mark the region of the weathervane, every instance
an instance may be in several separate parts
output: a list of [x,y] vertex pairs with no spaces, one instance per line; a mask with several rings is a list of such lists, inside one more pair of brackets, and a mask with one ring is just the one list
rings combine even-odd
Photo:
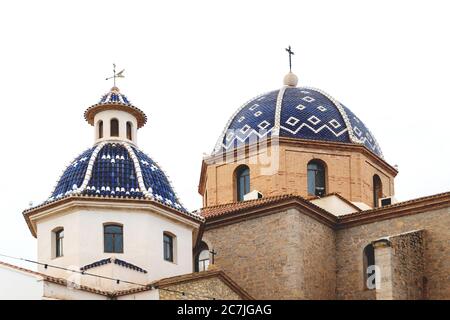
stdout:
[[113,63],[113,76],[106,78],[106,80],[108,80],[113,79],[114,85],[115,88],[116,86],[116,78],[124,78],[123,71],[124,73],[125,69],[121,70],[120,72],[116,73],[116,65],[117,64]]
[[291,56],[295,54],[294,53],[291,49],[291,48],[290,44],[289,47],[284,49],[288,52],[289,56],[289,61],[290,73],[292,70]]

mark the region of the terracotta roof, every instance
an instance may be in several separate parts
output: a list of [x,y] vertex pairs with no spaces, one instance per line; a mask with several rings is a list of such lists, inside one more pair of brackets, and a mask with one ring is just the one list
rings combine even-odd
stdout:
[[84,266],[80,268],[81,271],[85,271],[94,268],[104,265],[112,263],[116,264],[120,266],[134,270],[138,272],[147,273],[147,271],[141,268],[126,261],[115,258],[109,257],[111,258],[102,259],[94,262],[90,264]]
[[[58,278],[50,276],[49,276],[45,274],[24,268],[4,262],[0,261],[0,266],[4,266],[18,271],[30,274],[35,276],[40,277],[45,281],[61,285],[67,286],[71,283],[66,280],[61,278]],[[102,295],[106,296],[110,296],[111,294],[109,292],[100,290],[86,286],[82,285],[76,285],[76,288],[88,292]]]
[[[138,287],[126,290],[114,291],[113,292],[100,290],[90,287],[82,285],[76,285],[75,288],[88,292],[105,296],[112,298],[151,290],[155,288],[164,288],[182,283],[211,278],[216,277],[220,278],[224,282],[243,299],[248,300],[253,300],[253,297],[251,296],[228,276],[221,270],[209,270],[211,271],[198,272],[172,277],[162,279],[149,284],[146,286]],[[0,261],[0,266],[4,266],[15,270],[33,275],[41,278],[45,281],[65,286],[72,284],[64,279],[54,277],[4,262]]]
[[73,287],[78,289],[84,291],[109,297],[111,297],[111,293],[107,291],[100,290],[90,287],[84,285],[80,285],[73,283],[69,282],[66,280],[61,278],[57,278],[49,276],[44,276],[44,280],[49,282],[61,285],[66,286],[66,287],[72,284],[73,284]]
[[[266,197],[258,199],[230,203],[202,208],[198,213],[206,219],[210,219],[211,218],[229,214],[239,211],[251,208],[259,207],[265,205],[279,202],[283,200],[296,198],[309,203],[307,200],[319,198],[315,197],[305,198],[295,194],[284,194],[270,197]],[[310,204],[315,206],[314,204],[310,203]]]
[[448,209],[450,206],[450,192],[446,192],[418,198],[396,203],[390,205],[339,216],[339,221],[338,228],[370,222],[408,215],[415,214],[447,207]]
[[[361,213],[364,214],[371,214],[369,213],[384,211],[399,207],[403,207],[404,206],[421,202],[428,200],[438,199],[442,198],[443,199],[450,197],[450,192],[445,192],[443,193],[436,194],[434,195],[426,196],[409,200],[400,202],[385,206],[362,211]],[[356,213],[352,213],[340,216],[340,218],[344,218],[350,216],[354,216],[359,214],[357,211]],[[447,201],[450,201],[448,198]]]
[[[352,224],[362,223],[379,219],[385,219],[407,214],[412,214],[436,208],[450,206],[450,192],[447,192],[405,201],[382,207],[362,211],[358,208],[359,211],[341,216],[335,216],[325,210],[320,208],[309,201],[317,197],[306,198],[293,194],[288,194],[240,202],[236,202],[220,205],[203,208],[199,212],[206,220],[206,227],[219,224],[218,220],[223,219],[230,220],[230,217],[237,217],[251,211],[256,215],[265,208],[290,201],[296,201],[317,212],[317,208],[334,217],[333,227],[340,228]],[[347,202],[352,203],[338,194],[334,193],[328,195],[335,195]],[[256,212],[255,209],[261,209]]]
[[84,114],[85,119],[90,125],[94,125],[94,118],[96,114],[102,111],[107,110],[116,110],[125,111],[130,113],[136,117],[138,124],[138,128],[143,127],[147,121],[147,117],[145,113],[140,109],[132,105],[119,102],[109,102],[105,104],[99,103],[93,105],[86,110]]
[[5,266],[12,269],[23,272],[37,276],[43,277],[47,276],[46,275],[35,271],[24,268],[14,265],[4,262],[0,261],[0,265]]

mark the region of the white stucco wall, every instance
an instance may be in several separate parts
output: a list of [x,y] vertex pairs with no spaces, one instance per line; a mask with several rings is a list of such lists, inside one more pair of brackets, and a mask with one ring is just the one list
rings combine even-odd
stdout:
[[[130,281],[139,284],[148,284],[149,275],[144,273],[135,271],[113,263],[109,263],[95,268],[89,269],[87,272],[90,274],[105,276],[111,278],[117,279],[121,279],[126,281]],[[125,290],[133,288],[140,287],[138,285],[130,283],[124,282],[118,282],[112,281],[108,279],[86,275],[87,276],[83,276],[83,284],[95,288],[101,288],[104,290],[112,292],[112,291]],[[69,280],[79,283],[78,279],[81,279],[82,275],[78,275]]]
[[153,289],[155,290],[151,290],[133,294],[130,294],[125,296],[121,296],[117,297],[117,300],[159,300],[159,290],[157,289]]
[[44,282],[44,294],[43,299],[62,300],[105,300],[109,299],[107,296],[89,292],[70,287],[65,286],[49,282]]
[[[95,115],[94,120],[94,138],[96,142],[114,139],[118,139],[128,141],[126,134],[126,123],[131,121],[132,125],[132,139],[131,141],[135,144],[137,144],[137,119],[130,113],[124,111],[118,110],[107,110],[99,112]],[[110,120],[116,118],[119,122],[119,137],[110,137]],[[103,138],[101,139],[98,138],[98,125],[99,121],[103,121]]]
[[335,195],[331,195],[329,196],[323,197],[318,199],[310,200],[312,203],[333,214],[337,216],[343,215],[355,212],[358,210],[348,203],[339,198],[339,197]]
[[4,266],[0,265],[0,300],[38,300],[42,299],[43,295],[43,282],[41,277],[12,269]]
[[[176,221],[150,210],[137,209],[101,208],[85,208],[66,210],[41,219],[37,221],[38,255],[39,261],[60,266],[76,269],[99,260],[114,256],[119,259],[124,260],[148,271],[144,278],[142,273],[115,265],[115,275],[125,280],[140,283],[146,279],[145,284],[154,280],[192,272],[192,260],[193,226]],[[103,224],[112,222],[122,224],[124,236],[124,253],[104,253],[103,234]],[[163,260],[163,234],[164,230],[176,235],[177,256],[175,263]],[[104,285],[102,281],[95,280],[87,276],[78,276],[72,273],[51,268],[45,269],[41,266],[39,271],[58,277],[66,278],[71,277],[74,282],[77,277],[81,277],[81,283],[90,286]],[[64,256],[52,260],[52,230],[58,227],[64,227]],[[123,284],[118,285],[114,282],[104,290],[123,290]],[[108,276],[112,273],[107,271]],[[89,272],[96,270],[92,268]]]

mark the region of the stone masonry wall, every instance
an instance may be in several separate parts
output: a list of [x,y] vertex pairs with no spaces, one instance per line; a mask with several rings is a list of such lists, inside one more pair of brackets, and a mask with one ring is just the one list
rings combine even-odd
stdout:
[[424,299],[424,287],[423,289],[425,268],[424,261],[424,257],[425,233],[422,231],[417,231],[396,236],[389,238],[392,249],[392,276],[393,282],[392,286],[393,290],[393,299],[410,300]]
[[237,223],[205,231],[203,240],[208,244],[209,248],[218,251],[215,259],[217,266],[225,272],[256,299],[335,299],[335,279],[336,269],[334,231],[321,223],[301,213],[296,208],[277,213],[253,218]]
[[[214,298],[217,300],[242,300],[240,296],[218,278],[208,278],[206,279],[201,279],[165,287],[166,290],[159,290],[160,300],[211,300],[208,298]],[[172,292],[167,290],[174,290],[187,293],[184,295],[178,292]]]
[[375,262],[378,267],[380,282],[376,290],[376,299],[381,300],[415,300],[424,299],[424,274],[425,270],[424,263],[424,238],[425,232],[422,230],[405,233],[373,242],[375,250]]
[[[421,229],[425,230],[426,240],[423,245],[423,249],[425,284],[424,288],[427,299],[450,299],[450,241],[450,234],[449,230],[450,220],[450,207],[435,210],[352,227],[343,229],[337,231],[336,240],[337,275],[337,299],[367,299],[374,298],[372,290],[366,290],[364,286],[363,269],[363,250],[366,245],[378,239]],[[412,289],[410,283],[416,280],[419,287],[423,283],[418,279],[408,278],[400,268],[410,268],[418,262],[406,262],[405,257],[415,255],[412,248],[408,249],[402,253],[400,248],[404,248],[405,242],[400,237],[398,240],[394,239],[393,255],[397,255],[392,266],[394,270],[394,286],[393,290],[397,292],[395,297],[405,296],[404,290],[408,290],[408,297],[417,297],[421,289],[417,287]],[[403,284],[404,280],[409,284]]]

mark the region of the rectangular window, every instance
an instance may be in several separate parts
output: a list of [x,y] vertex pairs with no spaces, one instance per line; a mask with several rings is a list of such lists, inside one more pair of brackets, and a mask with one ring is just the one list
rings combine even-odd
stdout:
[[315,182],[316,177],[315,170],[311,170],[309,168],[307,173],[308,175],[307,181],[308,185],[308,194],[311,195],[315,195],[316,189],[315,190],[316,184],[316,180]]
[[168,261],[173,262],[173,237],[167,234],[164,234],[163,239],[164,258],[164,260]]
[[126,126],[127,130],[127,139],[132,140],[132,126],[130,122],[127,122]]
[[62,229],[60,230],[55,232],[55,257],[62,257],[63,255],[63,245],[64,233],[64,229]]
[[244,199],[244,195],[246,194],[245,185],[245,177],[241,177],[239,181],[239,201],[243,201]]
[[363,255],[364,261],[363,260],[364,271],[364,275],[365,287],[370,290],[376,288],[376,276],[375,253],[374,248],[372,244],[370,244],[365,247],[363,251]]
[[105,225],[104,228],[104,252],[107,253],[123,253],[123,230],[122,226],[118,225]]
[[207,271],[208,269],[209,263],[209,259],[204,259],[206,260],[199,260],[199,272],[203,271]]
[[100,121],[99,124],[98,128],[99,132],[98,131],[99,139],[103,138],[103,121]]
[[325,195],[325,178],[324,171],[322,170],[317,170],[316,172],[315,183],[316,181],[315,191],[315,195],[317,196],[321,196],[321,197]]
[[115,137],[119,137],[119,121],[116,119],[112,119],[110,122],[110,136]]
[[210,254],[209,250],[206,249],[201,251],[198,257],[198,270],[199,272],[203,271],[207,271],[210,261]]
[[308,190],[308,194],[318,196],[320,197],[326,195],[325,186],[325,180],[326,178],[325,173],[325,169],[323,165],[313,160],[308,164],[307,168]]
[[244,199],[244,195],[245,195],[250,192],[250,171],[248,167],[244,166],[238,170],[236,174],[237,184],[237,200],[239,201],[243,201]]

